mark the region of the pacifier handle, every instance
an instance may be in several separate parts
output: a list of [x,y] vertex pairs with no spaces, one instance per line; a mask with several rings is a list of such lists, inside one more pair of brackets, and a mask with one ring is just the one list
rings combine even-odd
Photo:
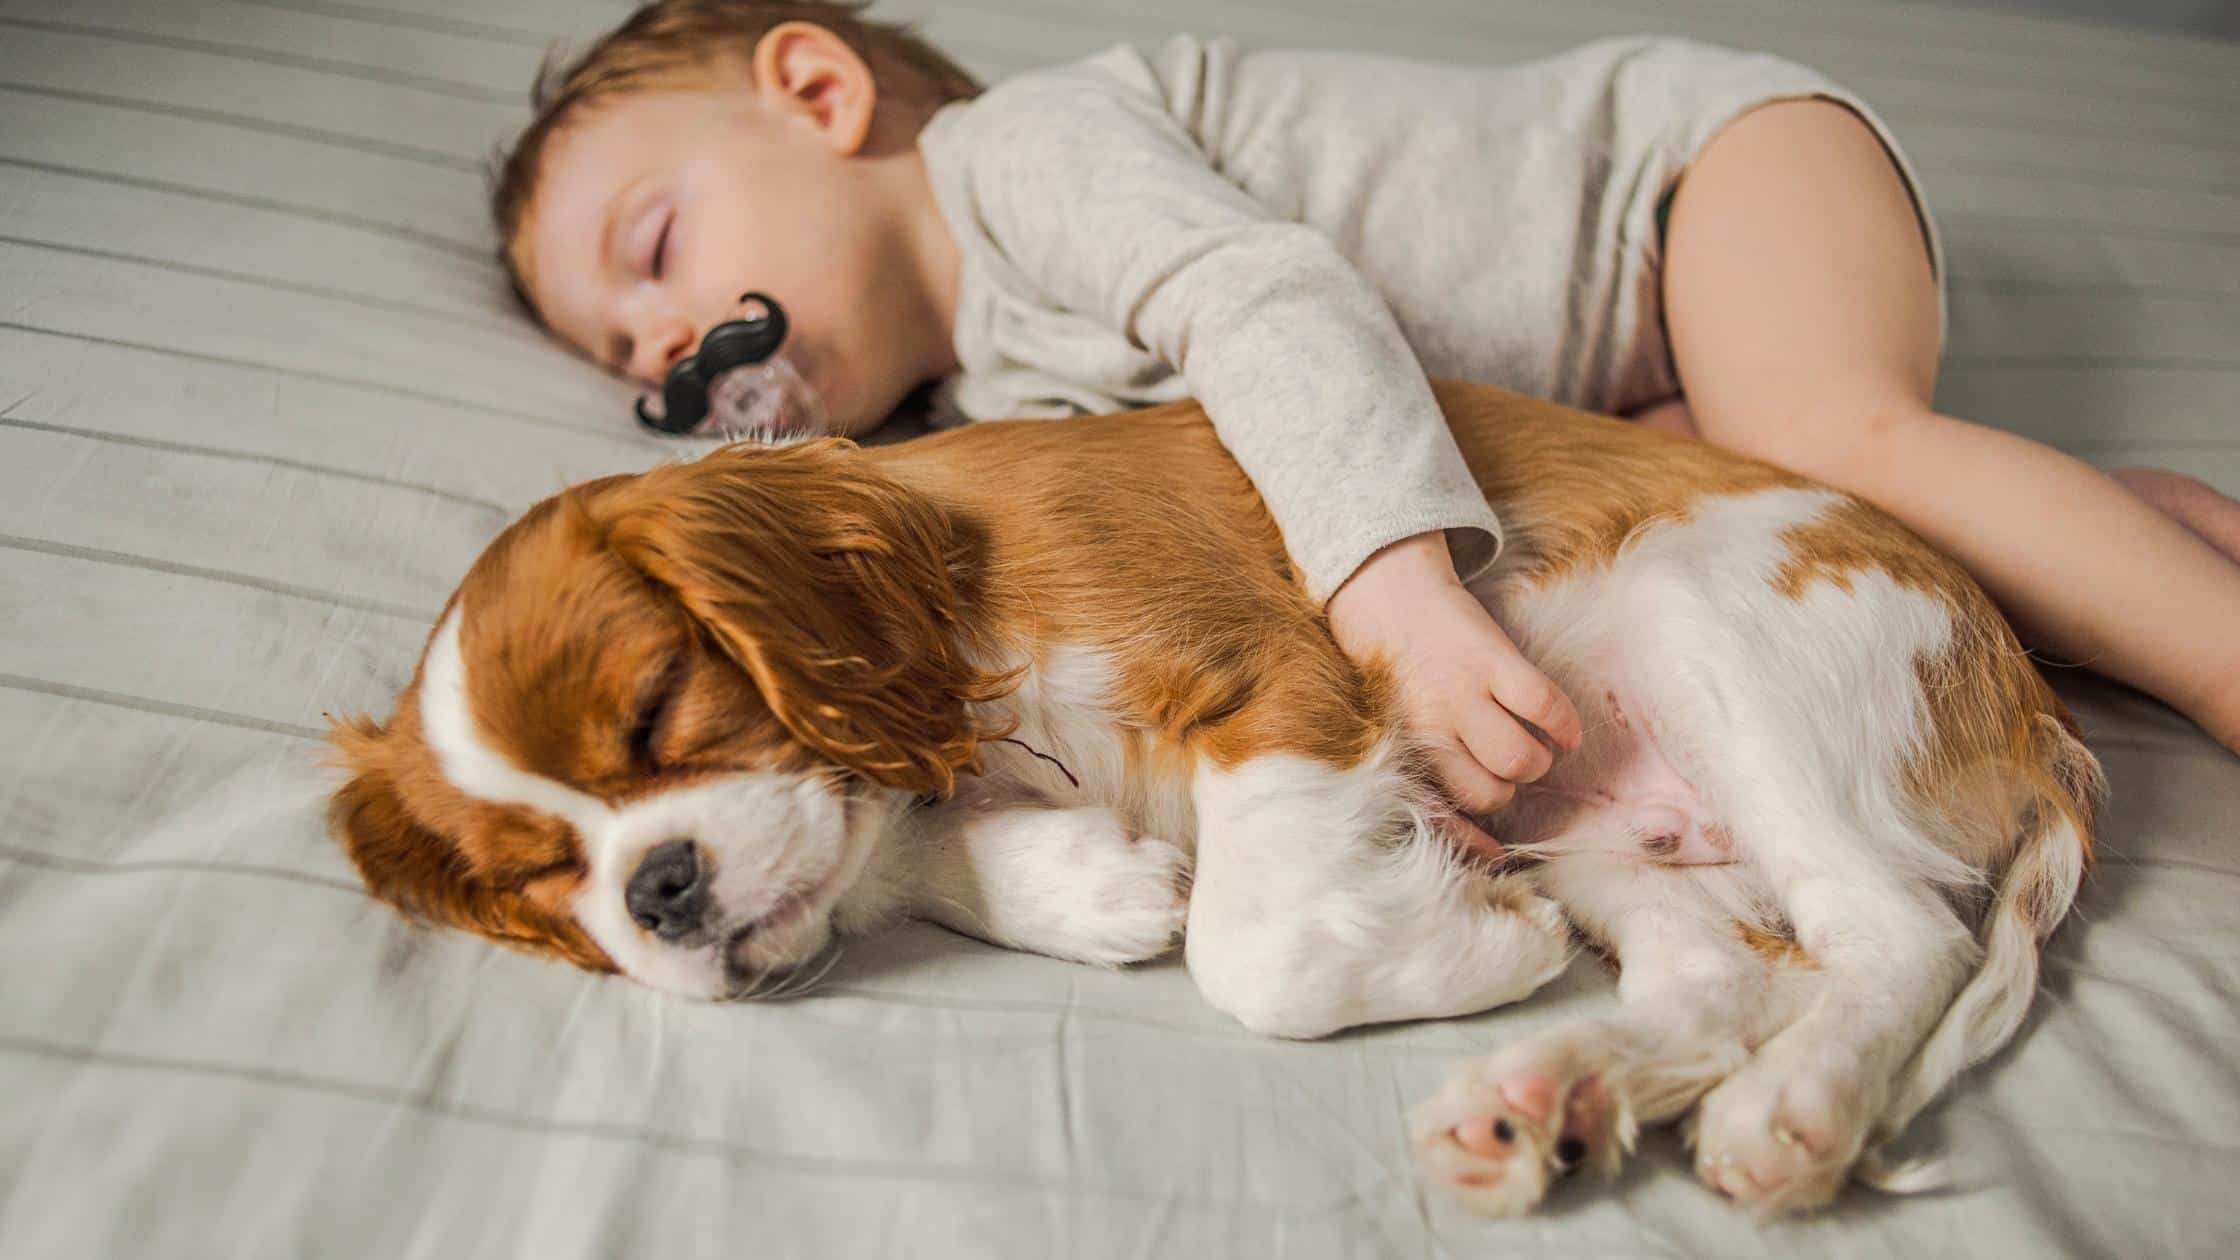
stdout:
[[739,305],[758,304],[762,311],[746,318],[722,322],[707,333],[696,352],[678,361],[667,373],[662,389],[663,413],[658,416],[649,413],[643,395],[635,402],[636,419],[647,429],[669,435],[689,435],[705,418],[709,409],[708,391],[717,377],[734,368],[767,361],[778,349],[788,332],[788,322],[782,308],[768,295],[751,291],[740,296]]

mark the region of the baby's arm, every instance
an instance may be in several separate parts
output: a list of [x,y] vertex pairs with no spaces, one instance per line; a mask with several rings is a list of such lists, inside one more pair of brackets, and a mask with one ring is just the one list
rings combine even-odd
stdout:
[[[1506,801],[1519,784],[1539,778],[1551,765],[1551,751],[1518,723],[1527,720],[1567,750],[1580,740],[1581,722],[1567,698],[1525,657],[1457,577],[1444,536],[1436,531],[1392,542],[1365,561],[1326,604],[1333,635],[1352,660],[1387,660],[1395,671],[1404,717],[1449,794],[1469,812],[1483,815]],[[1497,852],[1499,846],[1470,826],[1457,836],[1467,844]]]
[[1269,507],[1312,596],[1327,605],[1336,639],[1355,661],[1386,660],[1398,675],[1404,716],[1448,788],[1465,807],[1483,813],[1547,768],[1550,753],[1516,720],[1523,717],[1566,748],[1576,743],[1580,722],[1567,700],[1514,646],[1457,577],[1484,568],[1498,545],[1498,524],[1466,466],[1414,355],[1382,300],[1319,231],[1275,217],[1210,167],[1203,152],[1154,95],[1117,84],[1101,91],[1076,77],[1037,92],[1016,90],[974,106],[969,211],[1025,275],[1060,305],[1110,325],[1181,373]]

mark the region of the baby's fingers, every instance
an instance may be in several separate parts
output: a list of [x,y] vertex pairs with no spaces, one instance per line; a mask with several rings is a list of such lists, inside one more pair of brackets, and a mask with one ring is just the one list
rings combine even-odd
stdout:
[[1506,850],[1500,842],[1468,819],[1458,815],[1449,814],[1435,819],[1434,825],[1451,845],[1460,850],[1476,853],[1487,858],[1499,860],[1506,856]]
[[[1492,666],[1492,694],[1508,712],[1531,723],[1563,750],[1575,749],[1581,741],[1583,728],[1578,712],[1566,695],[1520,653],[1512,653]],[[1538,778],[1536,771],[1525,779]]]
[[1467,751],[1476,763],[1492,775],[1511,784],[1531,782],[1542,776],[1552,765],[1553,753],[1489,696],[1473,704],[1465,711],[1456,715],[1458,732]]
[[1443,742],[1428,749],[1426,754],[1432,770],[1451,799],[1467,813],[1475,815],[1489,814],[1507,802],[1514,793],[1513,785],[1494,776],[1460,745],[1452,742]]

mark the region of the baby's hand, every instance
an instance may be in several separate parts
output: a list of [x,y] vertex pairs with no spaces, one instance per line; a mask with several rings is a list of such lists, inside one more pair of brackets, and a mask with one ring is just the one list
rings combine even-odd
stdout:
[[1510,799],[1517,784],[1537,780],[1552,765],[1552,752],[1519,721],[1529,722],[1564,751],[1578,746],[1582,722],[1569,700],[1525,657],[1456,576],[1442,533],[1434,531],[1402,540],[1374,554],[1332,596],[1326,607],[1333,635],[1349,657],[1359,663],[1382,658],[1395,672],[1405,724],[1427,750],[1432,769],[1458,805],[1471,814],[1486,814]]

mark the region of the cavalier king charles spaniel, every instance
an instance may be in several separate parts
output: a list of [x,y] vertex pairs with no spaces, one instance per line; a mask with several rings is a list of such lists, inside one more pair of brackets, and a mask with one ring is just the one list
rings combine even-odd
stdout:
[[1511,854],[1494,863],[1444,842],[1440,800],[1398,726],[1390,675],[1342,656],[1253,489],[1190,403],[1101,419],[983,424],[874,450],[835,440],[724,448],[697,460],[578,485],[535,507],[488,546],[447,606],[392,720],[337,725],[347,779],[330,822],[373,893],[415,916],[683,995],[744,998],[797,983],[834,942],[914,915],[1007,947],[1108,966],[1182,950],[1207,1001],[1261,1034],[1304,1039],[1376,1022],[1460,1015],[1522,998],[1566,967],[1574,931],[1620,966],[1618,1008],[1531,1036],[1462,1069],[1412,1120],[1425,1175],[1489,1215],[1528,1211],[1563,1171],[1615,1167],[1641,1127],[1689,1117],[1699,1173],[1762,1214],[1820,1206],[1852,1175],[1899,1189],[1925,1178],[1874,1155],[1946,1084],[2015,1033],[2035,991],[2040,944],[2068,910],[2087,862],[2100,771],[1995,607],[1961,569],[1868,505],[1732,454],[1486,387],[1441,383],[1437,392],[1468,462],[1509,533],[1498,563],[1473,586],[1508,633],[1581,708],[1585,742],[1485,823]]

